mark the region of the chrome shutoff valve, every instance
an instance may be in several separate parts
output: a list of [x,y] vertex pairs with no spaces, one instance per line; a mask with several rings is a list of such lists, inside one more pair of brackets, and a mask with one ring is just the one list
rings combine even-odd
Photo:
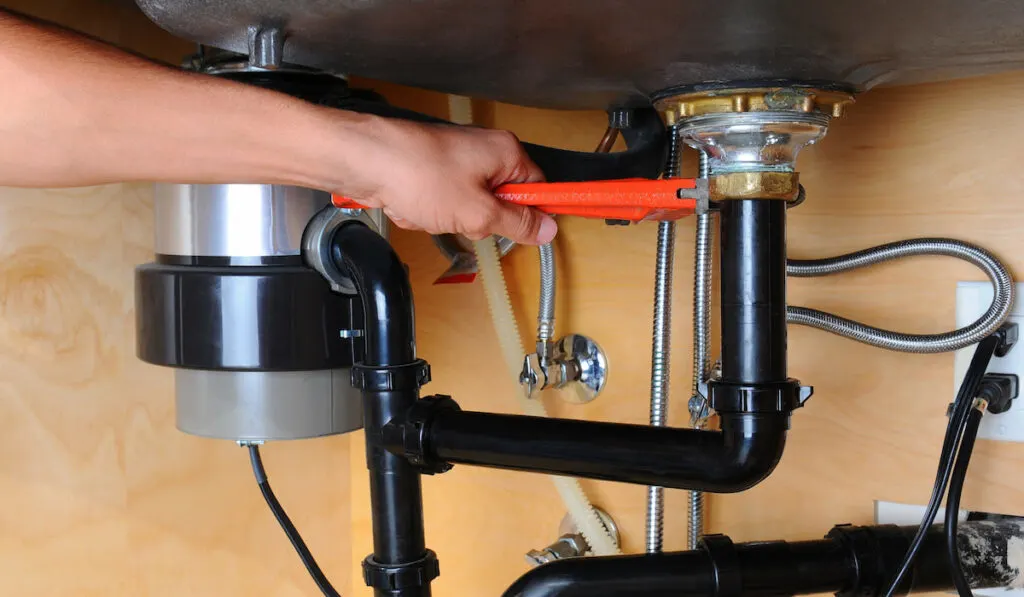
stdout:
[[575,334],[563,337],[553,344],[538,344],[538,351],[525,357],[520,379],[520,383],[527,397],[534,397],[536,392],[550,388],[559,389],[570,387],[574,390],[574,402],[588,402],[596,398],[606,384],[608,369],[607,358],[598,344],[586,336]]
[[590,549],[584,537],[577,533],[569,533],[561,536],[552,544],[542,549],[529,551],[526,555],[527,562],[533,566],[537,566],[557,560],[584,556]]
[[[530,550],[525,556],[527,563],[533,566],[538,566],[557,560],[592,555],[591,548],[576,526],[570,514],[566,514],[560,523],[558,531],[559,537],[555,542],[541,549]],[[618,529],[613,519],[604,510],[595,507],[594,509],[608,533],[618,547],[620,540]]]

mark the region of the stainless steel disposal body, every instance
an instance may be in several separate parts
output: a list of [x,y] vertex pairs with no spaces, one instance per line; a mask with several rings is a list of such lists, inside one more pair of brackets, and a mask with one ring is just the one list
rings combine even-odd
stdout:
[[184,432],[206,437],[253,441],[308,438],[347,432],[361,427],[360,394],[349,385],[349,369],[362,348],[357,327],[359,306],[355,297],[334,292],[320,275],[302,263],[302,235],[309,222],[331,203],[329,193],[294,187],[256,184],[195,185],[160,184],[155,191],[155,262],[138,267],[136,288],[139,357],[150,363],[174,367],[177,427]]

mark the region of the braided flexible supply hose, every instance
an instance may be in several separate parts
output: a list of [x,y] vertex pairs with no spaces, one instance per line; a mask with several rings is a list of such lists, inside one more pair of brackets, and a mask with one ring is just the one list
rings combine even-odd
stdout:
[[1014,288],[1013,279],[1005,266],[994,256],[985,249],[959,240],[943,238],[922,238],[894,242],[830,258],[807,260],[787,260],[787,275],[795,277],[814,277],[836,274],[901,258],[926,255],[954,257],[972,264],[982,270],[994,285],[993,301],[985,313],[972,324],[950,332],[931,334],[910,334],[882,329],[836,315],[809,308],[792,306],[787,308],[787,321],[793,324],[810,326],[873,346],[895,351],[915,353],[936,353],[954,351],[976,343],[996,330],[1008,317],[1013,301]]
[[[676,222],[660,222],[658,229],[655,294],[653,323],[650,410],[649,425],[662,427],[667,424],[670,375],[671,313],[673,281],[675,234]],[[657,486],[650,486],[647,493],[646,548],[647,553],[658,553],[662,551],[663,535],[664,488]]]
[[540,292],[538,316],[538,324],[537,341],[541,344],[550,343],[554,338],[555,301],[556,297],[556,277],[555,260],[553,243],[548,243],[539,246],[540,279]]

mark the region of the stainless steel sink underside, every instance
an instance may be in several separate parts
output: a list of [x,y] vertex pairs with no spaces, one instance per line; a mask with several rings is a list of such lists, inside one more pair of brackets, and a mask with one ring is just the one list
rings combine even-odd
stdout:
[[285,33],[284,61],[441,91],[528,105],[558,108],[603,108],[646,103],[652,94],[666,88],[708,82],[768,79],[825,80],[866,89],[878,84],[906,84],[1024,68],[1024,0],[351,0],[136,0],[142,9],[160,26],[186,39],[247,54],[251,32],[262,27],[280,27]]

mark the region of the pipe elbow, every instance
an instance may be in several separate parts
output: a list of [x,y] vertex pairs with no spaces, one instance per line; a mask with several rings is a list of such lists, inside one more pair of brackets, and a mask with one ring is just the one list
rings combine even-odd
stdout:
[[785,445],[789,422],[789,413],[720,413],[722,445],[717,455],[718,464],[713,469],[715,477],[711,491],[721,493],[735,493],[747,490],[757,485],[772,473],[781,459]]
[[385,238],[362,223],[353,221],[344,223],[334,232],[330,246],[331,258],[338,269],[350,276],[360,296],[364,322],[365,363],[372,365],[387,365],[406,364],[415,361],[415,328],[412,292],[405,266]]
[[558,560],[544,564],[527,572],[503,593],[503,597],[564,597],[574,591],[574,585],[580,584],[580,575],[579,570],[582,564],[586,569],[586,559],[578,558],[566,560]]
[[713,562],[705,550],[671,553],[575,558],[559,560],[543,565],[524,574],[504,593],[502,597],[583,597],[671,595],[680,597],[712,595],[716,594],[716,578]]

